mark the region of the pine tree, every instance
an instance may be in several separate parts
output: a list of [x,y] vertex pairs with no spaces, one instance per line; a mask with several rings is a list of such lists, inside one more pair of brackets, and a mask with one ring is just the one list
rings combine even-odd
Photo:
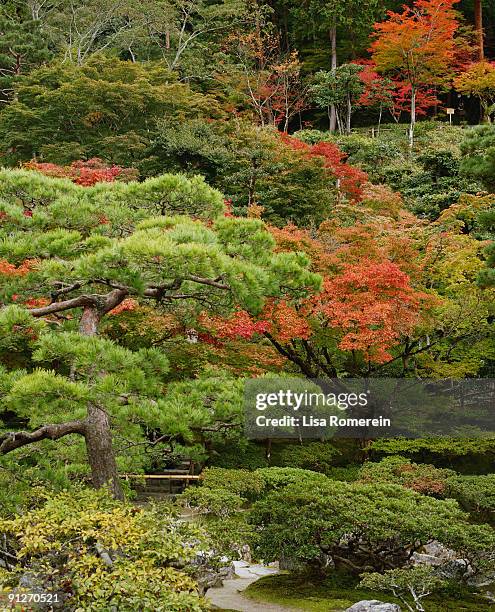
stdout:
[[23,21],[16,21],[0,14],[0,99],[7,100],[12,99],[14,91],[13,87],[15,78],[25,74],[49,59],[51,55],[40,27],[39,22],[31,20]]
[[0,455],[42,440],[57,440],[73,433],[84,437],[94,486],[109,485],[115,497],[122,497],[113,445],[112,428],[133,432],[141,426],[158,429],[169,419],[160,400],[164,373],[167,367],[166,356],[155,350],[132,352],[98,336],[101,322],[127,299],[142,300],[170,310],[227,312],[238,306],[254,314],[260,312],[267,297],[273,297],[284,291],[302,295],[307,287],[318,287],[319,277],[306,271],[308,260],[299,254],[273,253],[274,241],[260,220],[223,217],[223,197],[197,177],[190,180],[169,174],[141,183],[106,183],[86,188],[28,171],[1,171],[1,194],[0,299],[5,304],[0,313],[2,348],[10,353],[29,354],[27,369],[1,372],[2,409],[16,412],[26,424],[26,430],[0,433]]

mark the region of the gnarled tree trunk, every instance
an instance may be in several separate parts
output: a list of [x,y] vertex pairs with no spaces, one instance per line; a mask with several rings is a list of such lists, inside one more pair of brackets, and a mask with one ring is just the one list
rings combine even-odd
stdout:
[[[106,485],[116,499],[123,499],[123,492],[120,484],[112,441],[111,425],[109,416],[103,408],[91,402],[88,406],[84,434],[89,464],[91,469],[93,486],[98,489]],[[107,296],[101,304],[88,305],[84,308],[79,327],[81,334],[88,336],[98,335],[98,326],[103,315],[121,302],[126,294],[117,290]]]

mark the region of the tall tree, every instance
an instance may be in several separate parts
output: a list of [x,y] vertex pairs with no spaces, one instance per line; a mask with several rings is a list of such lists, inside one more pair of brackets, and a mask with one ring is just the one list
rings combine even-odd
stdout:
[[455,45],[454,36],[458,26],[454,5],[460,0],[416,0],[412,7],[405,6],[400,14],[389,10],[387,21],[375,24],[376,39],[371,46],[372,56],[379,72],[394,75],[410,87],[411,110],[410,137],[411,147],[413,144],[416,119],[416,99],[420,88],[433,85],[444,86],[449,83],[453,70],[453,62],[455,55]]
[[[1,257],[10,257],[0,261],[2,334],[10,347],[21,337],[35,341],[33,360],[42,366],[27,373],[18,372],[2,377],[2,388],[9,389],[2,401],[4,410],[32,406],[25,416],[29,429],[0,432],[0,455],[43,440],[57,440],[73,433],[84,438],[94,486],[108,485],[116,497],[122,497],[112,439],[112,425],[125,420],[132,429],[142,423],[155,428],[160,421],[158,398],[149,397],[158,384],[165,356],[146,351],[133,354],[98,336],[102,320],[129,297],[173,308],[184,302],[184,308],[226,311],[238,305],[254,313],[261,311],[266,297],[273,297],[290,287],[296,296],[309,287],[319,287],[319,277],[306,270],[307,260],[298,254],[273,253],[274,241],[260,220],[222,218],[223,198],[201,180],[167,175],[141,183],[108,183],[86,188],[26,171],[3,172],[1,181],[3,198]],[[49,332],[41,331],[38,321],[48,326]],[[176,214],[182,211],[194,215],[196,219]],[[12,194],[25,193],[23,200]]]
[[484,61],[484,38],[483,17],[483,13],[482,0],[474,0],[474,15],[475,27],[479,49],[479,61]]
[[39,22],[30,20],[20,20],[7,16],[3,16],[0,12],[0,101],[7,102],[13,97],[14,89],[14,80],[18,77],[25,74],[50,58],[50,53]]
[[[341,28],[352,32],[355,36],[362,32],[370,29],[373,22],[381,13],[383,6],[382,0],[370,0],[365,3],[359,0],[350,0],[343,2],[336,0],[304,0],[304,2],[296,2],[291,10],[298,23],[298,29],[306,32],[308,36],[314,36],[315,33],[326,38],[330,47],[330,57],[329,68],[331,72],[335,72],[338,66],[338,33]],[[337,109],[333,103],[330,107],[330,130],[335,132],[337,125]]]

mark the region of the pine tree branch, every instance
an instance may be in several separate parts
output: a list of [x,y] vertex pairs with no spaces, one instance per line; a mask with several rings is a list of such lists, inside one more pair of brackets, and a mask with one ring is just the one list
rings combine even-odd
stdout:
[[82,295],[71,299],[59,302],[55,302],[46,306],[37,308],[29,309],[30,314],[35,317],[38,317],[80,307],[86,307],[95,305],[96,301],[95,297],[86,295]]
[[10,432],[0,435],[0,454],[6,454],[16,449],[45,439],[56,440],[67,435],[75,433],[83,435],[85,431],[86,425],[84,421],[79,420],[58,424],[45,425],[32,432],[23,431],[15,432]]

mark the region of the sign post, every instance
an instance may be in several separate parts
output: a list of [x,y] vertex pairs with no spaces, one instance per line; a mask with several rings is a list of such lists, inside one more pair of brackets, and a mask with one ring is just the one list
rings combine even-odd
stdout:
[[455,109],[453,108],[447,108],[446,110],[447,114],[449,117],[449,122],[451,126],[452,124],[452,118],[455,113]]

